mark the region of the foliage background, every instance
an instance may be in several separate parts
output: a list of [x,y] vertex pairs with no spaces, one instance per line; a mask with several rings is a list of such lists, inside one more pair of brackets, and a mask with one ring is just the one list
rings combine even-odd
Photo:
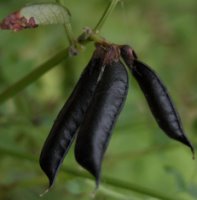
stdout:
[[[165,83],[179,111],[188,136],[196,148],[197,142],[197,77],[197,55],[197,28],[196,24],[197,16],[197,0],[167,0],[163,1],[149,0],[124,0],[115,10],[104,26],[101,33],[106,39],[119,44],[130,44],[136,51],[141,59],[155,69]],[[48,183],[46,178],[39,166],[38,159],[43,144],[58,112],[72,90],[84,67],[90,58],[94,46],[90,43],[80,55],[70,58],[53,69],[37,81],[14,97],[3,103],[0,108],[0,200],[26,199],[31,200],[40,199],[39,195],[46,187]],[[116,126],[103,163],[102,174],[118,179],[137,184],[168,195],[175,199],[192,200],[197,198],[197,161],[193,159],[188,148],[167,138],[157,126],[151,115],[144,98],[134,79],[130,75],[130,89],[126,103]],[[54,54],[68,45],[63,26],[48,26],[16,33],[5,31],[0,31],[0,92],[30,72],[39,64],[50,58]],[[62,199],[91,199],[91,193],[94,188],[94,182],[60,171],[53,189],[41,199],[43,200]],[[109,1],[103,0],[96,0],[76,1],[66,0],[66,4],[72,14],[72,22],[76,36],[80,34],[84,26],[94,27]],[[111,187],[103,184],[94,199],[118,199],[147,200],[152,198],[133,192]],[[0,0],[0,19],[24,5],[33,1],[17,0]],[[64,161],[64,165],[83,171],[74,160],[73,149],[72,147]],[[34,157],[38,160],[30,162],[25,157],[21,159],[13,153],[18,151]]]

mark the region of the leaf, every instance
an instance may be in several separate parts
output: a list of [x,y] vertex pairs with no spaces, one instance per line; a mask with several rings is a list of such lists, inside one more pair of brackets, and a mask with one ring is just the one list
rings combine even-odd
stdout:
[[29,28],[35,28],[39,25],[58,24],[66,24],[70,22],[70,13],[68,9],[67,8],[55,3],[43,3],[39,4],[34,4],[27,6],[24,7],[18,11],[15,12],[9,15],[5,18],[3,20],[0,24],[0,29],[5,29],[9,30],[18,31]]

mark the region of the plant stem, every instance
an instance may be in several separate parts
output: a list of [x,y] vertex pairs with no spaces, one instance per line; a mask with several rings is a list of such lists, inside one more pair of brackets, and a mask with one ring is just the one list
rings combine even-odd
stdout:
[[119,1],[120,0],[112,0],[111,2],[107,7],[100,19],[96,26],[95,25],[94,32],[96,32],[100,31],[102,27],[105,22],[116,6]]
[[[138,193],[144,195],[149,196],[160,199],[161,200],[175,200],[175,198],[167,196],[166,195],[148,188],[132,183],[116,179],[103,176],[102,181],[103,184],[105,184],[122,189],[129,190],[129,191]],[[6,147],[0,145],[0,154],[4,154],[5,155],[10,156],[17,159],[26,160],[33,162],[37,162],[37,159],[32,155],[22,152],[18,150]],[[63,166],[62,169],[64,171],[67,173],[68,173],[73,176],[90,179],[93,180],[93,177],[88,175],[87,173],[74,169],[73,167]]]
[[81,44],[82,44],[82,45],[87,43],[91,41],[93,41],[97,43],[100,43],[107,42],[105,39],[93,31],[91,28],[87,27],[88,28],[85,28],[83,33],[78,37],[77,41]]
[[[68,40],[70,45],[74,45],[76,42],[72,29],[72,27],[70,23],[66,23],[65,25],[64,23],[64,27]],[[61,0],[56,0],[56,2],[65,7],[63,3],[62,4]]]
[[0,94],[0,104],[1,104],[18,93],[20,91],[38,79],[44,74],[58,64],[69,56],[69,49],[67,48],[58,53],[53,57],[42,64],[34,70],[14,84],[9,87],[4,91]]
[[72,29],[72,27],[70,23],[68,23],[64,25],[65,31],[70,45],[74,45],[76,42]]

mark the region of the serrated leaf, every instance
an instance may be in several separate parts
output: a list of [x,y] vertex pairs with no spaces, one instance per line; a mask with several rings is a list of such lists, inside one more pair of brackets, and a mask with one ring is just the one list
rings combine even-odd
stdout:
[[68,9],[58,4],[54,3],[44,3],[40,4],[35,4],[23,7],[23,8],[7,16],[0,24],[0,28],[9,30],[18,31],[29,28],[34,28],[38,26],[38,25],[59,24],[66,24],[70,22],[70,13]]

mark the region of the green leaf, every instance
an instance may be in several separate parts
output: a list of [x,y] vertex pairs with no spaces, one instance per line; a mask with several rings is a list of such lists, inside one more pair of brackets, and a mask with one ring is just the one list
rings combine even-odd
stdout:
[[70,21],[70,14],[69,10],[65,7],[61,6],[60,4],[54,3],[42,3],[38,4],[34,4],[27,6],[24,7],[18,11],[11,14],[6,17],[0,24],[0,28],[2,29],[6,29],[15,31],[19,31],[28,28],[34,28],[38,26],[39,25],[60,24],[68,24]]
[[28,6],[25,7],[21,9],[20,14],[26,18],[29,19],[32,17],[34,17],[36,24],[40,25],[55,24],[65,24],[70,22],[70,13],[68,9],[58,4],[52,3],[48,4],[44,3],[40,4],[36,4]]

